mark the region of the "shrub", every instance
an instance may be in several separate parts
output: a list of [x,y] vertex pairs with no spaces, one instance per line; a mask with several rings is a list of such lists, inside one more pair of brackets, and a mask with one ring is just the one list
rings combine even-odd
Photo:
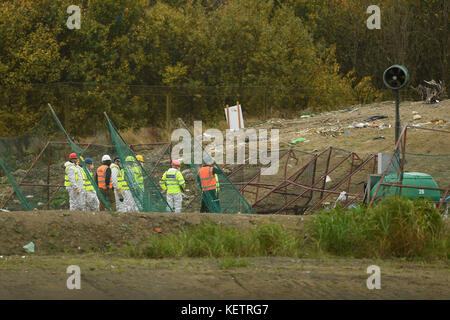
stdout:
[[350,255],[358,257],[438,257],[447,256],[449,234],[444,225],[442,215],[435,210],[433,203],[423,199],[413,201],[403,198],[386,198],[376,206],[369,208],[362,206],[355,209],[349,209],[335,208],[317,213],[308,227],[311,239],[318,249],[339,255]]

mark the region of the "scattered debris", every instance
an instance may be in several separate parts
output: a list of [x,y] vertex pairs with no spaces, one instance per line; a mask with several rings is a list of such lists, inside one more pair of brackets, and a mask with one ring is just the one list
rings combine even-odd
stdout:
[[442,125],[446,123],[446,121],[442,119],[434,119],[436,120],[431,120],[431,123],[434,125]]
[[0,209],[0,211],[5,212],[11,212],[9,210],[5,209]]
[[373,139],[374,140],[383,140],[386,138],[383,136],[378,136]]
[[26,245],[22,247],[26,250],[26,251],[30,253],[34,253],[35,249],[35,246],[33,242],[31,242]]
[[431,86],[431,89],[430,87],[426,87],[422,85],[418,85],[415,89],[413,86],[413,90],[415,90],[427,104],[431,104],[438,103],[444,97],[445,93],[445,86],[443,82],[443,81],[436,82],[435,80],[428,81],[424,80],[425,83]]
[[363,123],[353,122],[352,126],[356,128],[364,128],[365,126],[365,124]]
[[299,139],[295,139],[291,140],[291,144],[294,144],[298,142],[305,142],[308,140],[305,138],[297,138]]
[[346,195],[346,191],[342,191],[339,195],[335,202],[334,207],[336,207],[336,205],[338,202],[342,202],[346,201],[347,197]]
[[206,133],[203,133],[203,137],[208,140],[209,140],[214,137]]
[[315,115],[306,114],[304,115],[302,115],[298,118],[310,118],[314,116]]
[[160,233],[162,232],[162,228],[158,227],[153,229],[155,230],[153,231]]
[[332,180],[327,174],[326,179],[326,183],[333,181]]
[[345,131],[344,134],[348,134],[347,135],[351,133],[350,131]]
[[33,198],[35,196],[31,195],[27,195],[26,198]]
[[413,116],[413,120],[418,120],[422,119],[422,116],[421,116],[417,114]]
[[375,115],[377,116],[373,116],[363,121],[366,122],[372,122],[376,120],[388,118],[388,116],[382,115]]

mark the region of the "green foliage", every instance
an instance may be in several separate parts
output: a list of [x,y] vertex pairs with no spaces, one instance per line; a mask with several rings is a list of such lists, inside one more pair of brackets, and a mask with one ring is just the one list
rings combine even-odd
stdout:
[[209,121],[216,121],[223,118],[222,105],[244,99],[248,115],[262,116],[269,105],[272,110],[288,114],[307,107],[322,109],[353,102],[351,83],[344,81],[338,73],[337,61],[324,59],[307,27],[288,5],[262,0],[249,2],[244,0],[220,1],[162,1],[149,3],[142,0],[96,0],[85,2],[81,10],[81,30],[69,30],[66,26],[68,1],[25,0],[1,2],[0,15],[0,122],[0,135],[16,135],[33,125],[41,117],[48,101],[55,107],[68,131],[75,136],[94,134],[103,120],[104,111],[123,129],[154,125],[164,128],[166,117],[166,96],[171,96],[170,116],[174,119],[179,116],[189,120],[194,117]]
[[436,212],[433,203],[423,199],[412,201],[407,199],[394,197],[385,199],[375,207],[367,208],[363,206],[353,209],[335,208],[318,212],[308,227],[311,239],[318,249],[338,255],[361,257],[425,257],[430,258],[441,257],[448,258],[449,233],[443,222],[442,214]]
[[301,242],[301,237],[275,224],[266,225],[262,225],[250,230],[244,231],[240,230],[235,227],[225,227],[221,224],[206,223],[192,228],[186,228],[178,232],[169,234],[164,236],[154,236],[150,239],[136,246],[128,246],[126,250],[127,254],[132,257],[160,258],[173,257],[225,257],[272,256],[297,256],[300,254]]
[[219,261],[220,267],[220,268],[225,270],[228,269],[238,267],[245,267],[249,265],[249,263],[244,259],[237,259],[233,257],[224,257]]
[[[448,84],[449,78],[449,58],[448,15],[450,4],[448,0],[385,0],[381,1],[365,0],[289,0],[297,16],[302,17],[310,28],[316,42],[322,42],[325,47],[336,46],[336,56],[344,75],[354,69],[359,80],[369,75],[374,80],[374,84],[377,89],[384,89],[381,75],[386,68],[394,64],[403,64],[407,66],[411,76],[411,85],[416,86],[424,80],[439,79]],[[381,29],[370,30],[366,27],[366,22],[370,15],[365,10],[371,5],[379,5],[381,13]]]
[[282,115],[289,116],[306,108],[320,111],[357,103],[368,103],[380,99],[380,90],[385,89],[380,76],[386,67],[395,63],[406,64],[411,74],[411,84],[416,85],[424,80],[434,79],[449,82],[448,64],[449,58],[448,16],[449,2],[445,0],[387,0],[380,3],[382,15],[381,30],[367,30],[367,7],[374,3],[370,0],[228,0],[153,0],[94,0],[81,2],[81,30],[69,30],[66,25],[70,0],[0,1],[0,135],[17,135],[34,125],[43,114],[48,101],[55,107],[69,132],[76,136],[93,135],[98,129],[105,110],[121,129],[149,126],[166,127],[166,122],[181,117],[187,120],[201,119],[213,123],[224,118],[222,106],[240,101],[244,106],[245,116],[262,117]]

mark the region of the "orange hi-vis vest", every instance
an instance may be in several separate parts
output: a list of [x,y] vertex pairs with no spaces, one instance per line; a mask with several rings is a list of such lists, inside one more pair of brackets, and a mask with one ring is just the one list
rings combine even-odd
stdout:
[[[102,165],[97,169],[98,183],[98,187],[105,190],[107,189],[106,182],[106,171],[108,167],[107,165]],[[112,185],[111,178],[108,187],[108,189],[112,189]]]
[[202,191],[215,190],[217,186],[216,185],[216,179],[214,174],[213,173],[213,167],[211,166],[205,166],[199,169],[199,173],[200,181],[201,181]]

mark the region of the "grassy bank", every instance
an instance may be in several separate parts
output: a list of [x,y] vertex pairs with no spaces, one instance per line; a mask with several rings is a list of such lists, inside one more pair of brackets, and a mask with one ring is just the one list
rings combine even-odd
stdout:
[[268,224],[259,226],[253,229],[243,231],[235,227],[224,227],[222,224],[206,223],[195,227],[185,228],[178,232],[162,236],[154,236],[147,240],[136,246],[127,246],[126,253],[131,257],[161,258],[174,257],[228,257],[232,256],[239,257],[264,256],[299,256],[302,251],[302,239],[300,235],[288,230],[277,224]]
[[307,224],[303,232],[289,230],[277,224],[267,224],[244,230],[233,227],[226,227],[219,223],[205,223],[194,227],[184,228],[180,231],[161,236],[157,235],[143,241],[137,245],[130,245],[125,248],[125,255],[136,258],[210,257],[240,257],[273,256],[303,257],[307,255],[322,255],[347,256],[362,258],[388,258],[395,257],[437,259],[448,259],[449,232],[441,213],[436,212],[432,203],[424,200],[416,201],[391,198],[371,208],[361,207],[350,209],[335,208],[318,212]]

